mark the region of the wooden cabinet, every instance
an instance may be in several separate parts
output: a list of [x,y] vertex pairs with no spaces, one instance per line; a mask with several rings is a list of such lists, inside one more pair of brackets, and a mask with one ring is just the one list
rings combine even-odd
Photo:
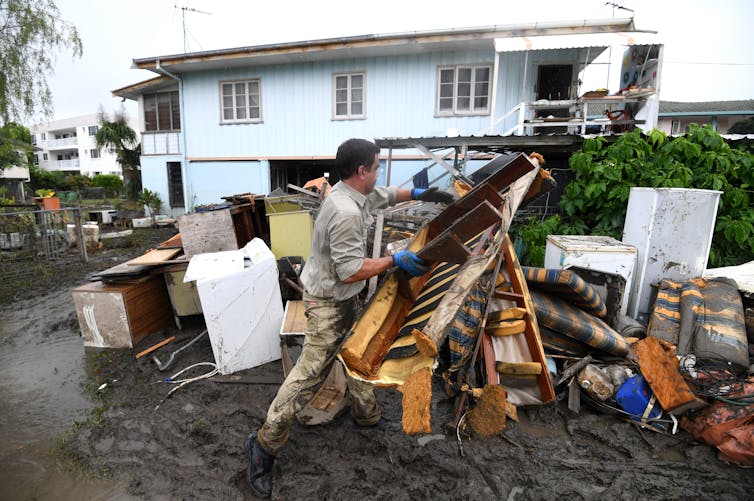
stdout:
[[96,282],[80,286],[72,292],[80,327],[85,346],[107,348],[131,348],[148,335],[168,327],[173,319],[170,301],[163,276],[158,274],[137,283],[121,284],[107,284]]

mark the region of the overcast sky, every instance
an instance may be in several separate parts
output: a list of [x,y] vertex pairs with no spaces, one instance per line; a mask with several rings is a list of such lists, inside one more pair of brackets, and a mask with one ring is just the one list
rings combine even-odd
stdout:
[[[55,0],[63,18],[78,26],[85,51],[81,59],[73,60],[69,52],[58,56],[56,74],[50,79],[57,119],[96,113],[101,104],[107,112],[118,108],[121,100],[112,98],[110,91],[155,76],[151,71],[130,69],[133,59],[184,52],[183,20],[185,11],[186,40],[189,52],[274,43],[357,35],[536,22],[628,17],[632,13],[607,6],[605,0],[531,0],[527,1],[481,0],[450,1],[380,0],[369,2],[330,0],[311,1],[289,0]],[[637,29],[657,31],[666,50],[661,86],[661,100],[704,101],[754,99],[754,3],[750,0],[626,0],[614,2],[633,10]],[[137,112],[133,102],[126,101],[126,109],[133,116]]]

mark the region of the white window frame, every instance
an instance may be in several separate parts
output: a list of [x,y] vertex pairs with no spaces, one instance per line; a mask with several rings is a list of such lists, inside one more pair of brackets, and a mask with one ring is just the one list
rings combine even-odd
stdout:
[[682,123],[680,119],[671,119],[671,126],[670,131],[671,135],[682,134],[683,134],[682,127]]
[[[222,124],[257,123],[261,123],[263,119],[261,78],[249,78],[249,79],[226,81],[220,81],[218,89],[219,91],[219,100],[220,122]],[[246,99],[245,109],[248,117],[238,118],[238,110],[236,88],[237,84],[244,84],[245,88],[244,96]],[[254,107],[248,105],[251,95],[249,92],[249,84],[256,83],[258,91],[257,94],[259,115],[258,117],[250,118],[250,109]],[[225,119],[224,92],[224,86],[231,85],[233,91],[231,95],[232,99],[233,118],[229,119]]]
[[[353,72],[334,73],[332,80],[332,120],[339,120],[366,119],[366,75],[365,71],[357,71]],[[352,107],[355,102],[352,95],[354,88],[352,85],[352,80],[354,76],[360,76],[362,80],[361,95],[361,113],[352,113]],[[337,99],[337,81],[339,77],[347,77],[347,97],[345,102],[339,102]],[[342,115],[337,115],[337,105],[343,103],[347,104],[347,113]]]
[[[436,116],[469,116],[488,115],[490,112],[490,105],[492,81],[492,64],[461,64],[459,65],[448,65],[438,66],[436,77]],[[458,103],[459,99],[458,90],[458,74],[460,69],[471,69],[470,93],[469,97],[470,101],[470,106],[468,110],[463,109],[459,109]],[[487,89],[486,100],[486,107],[474,109],[474,104],[475,98],[480,97],[475,95],[476,73],[478,69],[488,69]],[[441,93],[442,71],[453,70],[452,109],[441,110],[440,105]]]
[[91,149],[90,152],[90,158],[95,159],[100,159],[101,157],[101,153],[99,149]]
[[98,125],[94,125],[92,126],[88,126],[88,134],[91,138],[91,136],[96,136],[97,131],[98,132],[99,127]]

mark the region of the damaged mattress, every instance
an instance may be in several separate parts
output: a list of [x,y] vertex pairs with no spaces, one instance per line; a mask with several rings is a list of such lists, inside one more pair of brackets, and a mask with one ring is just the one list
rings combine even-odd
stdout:
[[593,348],[618,357],[624,357],[628,354],[629,346],[625,339],[600,318],[596,317],[560,298],[549,293],[531,290],[531,297],[535,306],[537,319],[540,325],[556,333],[572,338]]

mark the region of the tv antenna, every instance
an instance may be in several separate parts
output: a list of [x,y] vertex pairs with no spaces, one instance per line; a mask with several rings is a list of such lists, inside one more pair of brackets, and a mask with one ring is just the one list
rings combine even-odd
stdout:
[[[187,34],[191,34],[187,30],[185,21],[186,11],[191,12],[203,14],[208,15],[212,15],[212,13],[184,6],[179,7],[177,4],[173,7],[182,11],[182,21],[183,37],[184,53],[188,53],[188,39]],[[197,40],[194,38],[195,42]]]

